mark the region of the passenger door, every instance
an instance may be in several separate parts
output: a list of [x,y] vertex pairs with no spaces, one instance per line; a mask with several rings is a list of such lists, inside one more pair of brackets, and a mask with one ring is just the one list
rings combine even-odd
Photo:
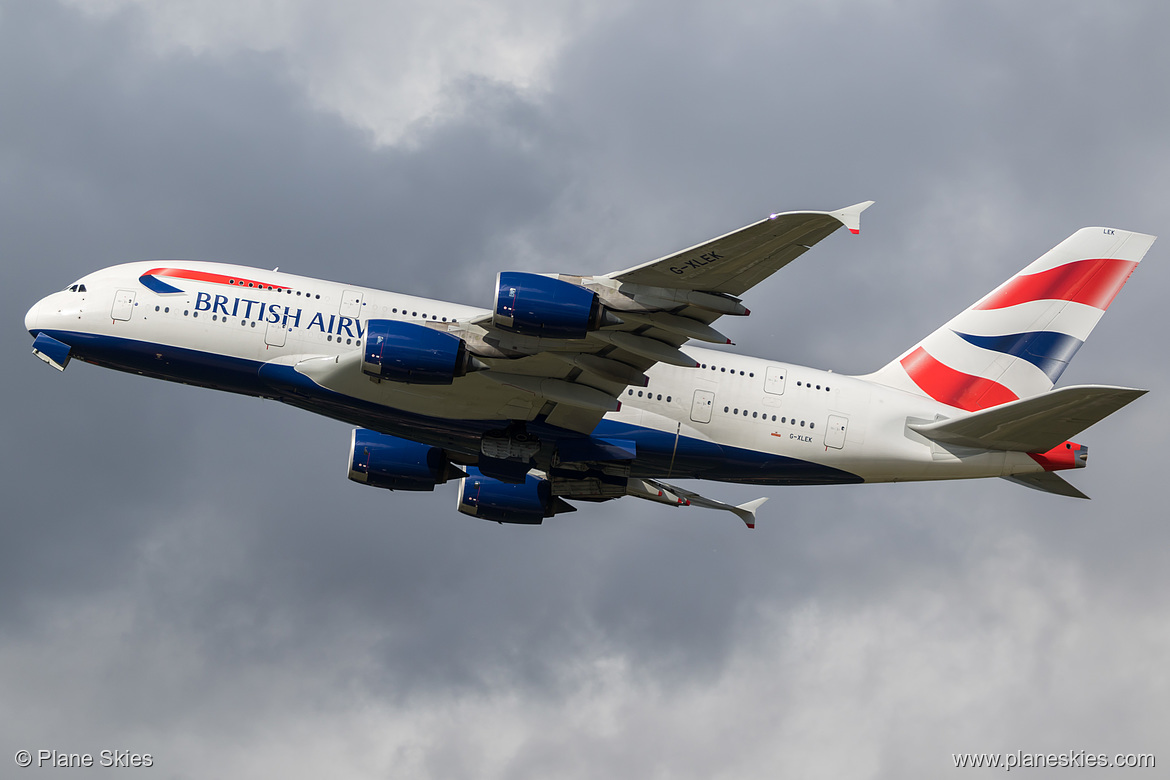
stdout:
[[111,319],[116,320],[127,321],[131,319],[134,307],[136,294],[134,290],[125,290],[121,289],[116,291],[111,312]]
[[689,418],[693,421],[703,423],[709,423],[712,416],[714,393],[707,390],[697,389],[694,393],[691,413]]
[[825,443],[826,447],[841,449],[845,443],[848,421],[847,417],[840,415],[829,415],[825,436]]
[[362,291],[346,290],[342,293],[339,315],[343,317],[348,317],[355,320],[360,320],[363,300],[363,295]]
[[784,393],[786,374],[786,369],[779,366],[769,366],[766,370],[764,389],[766,393],[780,395]]

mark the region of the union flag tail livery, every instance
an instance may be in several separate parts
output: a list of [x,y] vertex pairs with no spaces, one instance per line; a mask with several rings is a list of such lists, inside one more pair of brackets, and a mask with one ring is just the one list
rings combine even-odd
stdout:
[[1152,244],[1155,237],[1111,228],[1092,227],[1079,230],[867,379],[931,398],[948,406],[972,412],[1050,391]]
[[753,528],[764,498],[734,506],[673,483],[681,478],[769,485],[818,485],[1001,477],[1052,494],[1087,497],[1056,472],[1086,466],[1088,447],[1068,439],[1144,394],[1142,389],[1097,385],[1052,388],[1155,239],[1150,236],[1107,228],[1083,228],[877,372],[858,377],[692,345],[733,343],[721,330],[751,314],[741,296],[842,227],[857,234],[867,201],[838,210],[777,213],[687,249],[607,275],[499,273],[489,309],[255,268],[193,261],[139,262],[99,270],[34,304],[24,319],[36,356],[62,372],[72,359],[155,378],[272,399],[357,426],[350,437],[349,478],[366,486],[423,492],[458,479],[457,511],[494,522],[532,524],[587,504],[631,496],[675,508],[697,506],[731,513]]

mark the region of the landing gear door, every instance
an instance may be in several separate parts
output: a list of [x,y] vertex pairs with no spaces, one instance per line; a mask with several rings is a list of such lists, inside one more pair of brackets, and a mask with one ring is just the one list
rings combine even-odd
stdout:
[[848,421],[847,417],[839,415],[830,415],[828,418],[827,427],[825,435],[825,446],[839,449],[843,448],[846,437]]
[[111,314],[111,319],[116,320],[127,321],[131,319],[134,307],[136,294],[134,290],[117,290],[115,294]]
[[712,416],[714,393],[710,391],[698,389],[694,393],[690,420],[702,423],[709,423]]

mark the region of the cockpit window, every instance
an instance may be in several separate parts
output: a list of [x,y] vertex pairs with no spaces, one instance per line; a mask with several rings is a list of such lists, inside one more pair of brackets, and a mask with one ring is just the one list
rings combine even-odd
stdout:
[[73,292],[78,292],[83,293],[87,292],[85,284],[74,284],[67,288],[66,287],[66,291]]

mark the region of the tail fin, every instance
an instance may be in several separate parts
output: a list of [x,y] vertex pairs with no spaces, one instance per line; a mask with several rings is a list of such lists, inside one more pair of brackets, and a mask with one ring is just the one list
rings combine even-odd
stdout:
[[1110,228],[1090,227],[1078,231],[877,372],[866,379],[928,397],[965,411],[976,411],[1049,391],[1155,240],[1153,236]]

